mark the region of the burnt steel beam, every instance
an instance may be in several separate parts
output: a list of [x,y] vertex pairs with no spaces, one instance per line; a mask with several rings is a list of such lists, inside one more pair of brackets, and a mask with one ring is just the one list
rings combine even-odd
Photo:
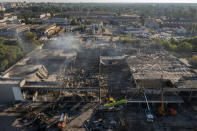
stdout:
[[84,87],[78,88],[70,88],[56,87],[21,87],[22,90],[44,90],[53,91],[51,90],[56,91],[91,91],[98,92],[99,90],[99,88],[82,88]]
[[[137,100],[138,99],[134,100],[128,100],[128,103],[146,103],[146,101],[141,99]],[[184,103],[184,101],[182,100],[165,100],[164,103]],[[149,100],[148,103],[162,103],[162,101],[160,100]]]
[[134,92],[142,90],[149,91],[147,92],[154,91],[162,91],[163,89],[163,92],[182,92],[180,91],[185,92],[197,91],[197,88],[162,88],[164,89],[160,88],[143,88],[145,89],[139,88],[125,88],[120,90],[122,90],[122,92]]

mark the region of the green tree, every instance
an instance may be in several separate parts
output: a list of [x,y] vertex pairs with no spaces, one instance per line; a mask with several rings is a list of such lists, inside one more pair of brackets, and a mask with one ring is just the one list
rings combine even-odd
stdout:
[[192,44],[187,42],[180,42],[182,43],[178,44],[178,48],[177,46],[178,51],[182,51],[187,52],[192,51]]
[[35,39],[36,37],[36,33],[35,32],[31,32],[29,31],[24,33],[25,40],[30,41],[36,40]]
[[71,22],[71,25],[77,25],[78,23],[76,18],[73,18]]
[[[0,71],[2,71],[9,67],[9,66],[13,64],[23,56],[24,56],[24,54],[21,48],[20,47],[17,43],[17,41],[9,40],[9,42],[9,44],[6,43],[6,41],[8,41],[8,40],[6,40],[2,41],[5,43],[0,42]],[[13,45],[12,43],[13,41]]]
[[3,60],[6,56],[6,49],[4,45],[2,44],[4,43],[0,43],[0,61]]
[[5,59],[1,61],[0,65],[0,69],[1,71],[5,70],[8,66],[8,62],[9,63],[7,59]]
[[0,11],[0,19],[3,19],[4,17],[4,12],[2,11]]

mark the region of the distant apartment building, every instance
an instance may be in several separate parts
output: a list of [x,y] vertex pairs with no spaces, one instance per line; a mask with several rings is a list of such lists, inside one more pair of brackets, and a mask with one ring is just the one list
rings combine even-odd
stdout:
[[56,24],[58,26],[65,26],[69,24],[69,20],[66,18],[48,18],[50,19],[46,19],[42,20],[42,23],[45,24]]
[[179,18],[181,19],[170,19],[164,20],[161,24],[162,27],[173,27],[178,28],[183,27],[187,27],[193,23],[191,20],[187,19],[183,19]]
[[6,24],[4,25],[0,25],[0,36],[10,38],[16,38],[22,36],[23,34],[24,33],[28,31],[29,31],[29,27],[27,25],[13,24]]
[[145,26],[149,28],[151,28],[158,29],[159,27],[159,25],[160,21],[155,20],[157,19],[151,18],[146,18],[144,23],[144,27]]
[[103,26],[103,22],[99,22],[97,23],[92,23],[91,26],[92,28],[96,28],[97,29],[102,27]]
[[79,27],[77,26],[69,26],[71,25],[67,26],[64,28],[66,32],[70,32],[74,31]]
[[124,33],[130,33],[131,35],[135,35],[148,34],[149,33],[147,29],[144,27],[138,27],[128,26],[130,27],[126,27]]
[[47,18],[51,17],[50,13],[39,13],[34,16],[37,18],[41,18],[39,19]]
[[62,15],[70,17],[81,18],[87,18],[89,13],[88,12],[74,11],[65,11],[67,12],[63,12]]
[[176,33],[179,34],[186,34],[187,32],[187,31],[184,27],[180,26],[182,27],[176,28]]
[[155,38],[153,39],[157,38],[169,40],[172,38],[172,32],[160,32],[160,33],[152,35],[151,34],[151,38]]
[[38,36],[39,37],[46,36],[47,37],[52,35],[56,33],[60,30],[60,27],[58,27],[54,24],[49,25],[47,24],[44,24],[40,25],[31,25],[30,28],[31,33],[32,32],[36,32]]
[[94,34],[100,34],[102,32],[103,22],[100,22],[96,23],[92,23],[91,26],[91,33]]
[[65,16],[79,18],[85,19],[88,18],[88,19],[95,18],[110,18],[114,16],[114,13],[110,12],[102,11],[91,11],[93,12],[85,11],[68,11],[61,13]]
[[20,23],[17,18],[18,17],[9,13],[5,13],[7,14],[4,14],[4,18],[0,20],[0,24],[19,24]]
[[11,8],[15,8],[22,7],[20,8],[31,6],[31,3],[21,2],[3,2],[5,3],[0,3],[0,11],[4,11],[9,9]]
[[92,17],[105,18],[110,18],[114,17],[114,13],[113,12],[99,11],[95,11],[90,13],[89,12],[88,17]]
[[17,7],[17,3],[13,2],[6,2],[8,3],[3,3],[5,9],[16,8]]
[[97,36],[95,37],[95,41],[98,41],[104,43],[108,43],[109,42],[111,37],[107,37],[109,36],[104,37],[102,36],[103,37]]
[[137,15],[122,15],[120,16],[116,16],[109,18],[109,21],[112,21],[118,24],[129,24],[130,23],[139,21],[139,16]]
[[18,21],[17,17],[13,16],[13,17],[1,19],[0,22],[0,24],[20,24],[19,19]]
[[17,2],[16,5],[17,3],[17,7],[23,7],[21,8],[31,6],[31,3],[21,2]]
[[4,5],[1,3],[0,4],[0,11],[5,11]]

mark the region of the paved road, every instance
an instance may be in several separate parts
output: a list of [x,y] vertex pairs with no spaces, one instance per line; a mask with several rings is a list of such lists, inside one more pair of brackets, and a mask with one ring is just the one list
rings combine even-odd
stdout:
[[21,131],[22,129],[23,128],[18,125],[17,117],[16,119],[15,115],[17,114],[6,112],[10,109],[6,108],[8,107],[4,105],[0,105],[0,131]]

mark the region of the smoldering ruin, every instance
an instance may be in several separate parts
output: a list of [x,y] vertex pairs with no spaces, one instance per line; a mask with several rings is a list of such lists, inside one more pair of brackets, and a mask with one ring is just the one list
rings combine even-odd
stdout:
[[[75,37],[71,35],[66,35],[59,38],[36,49],[5,72],[0,81],[2,86],[7,82],[11,85],[14,83],[21,89],[23,102],[18,104],[10,110],[18,113],[18,120],[25,130],[49,130],[56,129],[59,118],[62,113],[67,113],[66,127],[65,130],[133,130],[180,130],[178,129],[192,130],[196,129],[196,119],[192,108],[184,104],[195,102],[197,88],[194,86],[197,80],[197,74],[185,65],[177,58],[161,48],[156,48],[150,44],[143,48],[136,48],[126,45],[119,45],[119,43],[114,43],[94,41],[84,41],[83,39]],[[168,117],[158,117],[150,118],[146,115],[158,114],[157,110],[162,105],[167,109],[173,109],[179,113],[175,116],[170,114]],[[158,125],[148,123],[156,118]],[[112,103],[114,104],[105,106],[105,103]],[[119,100],[124,100],[124,103],[118,103]],[[186,120],[191,117],[190,121]]]

